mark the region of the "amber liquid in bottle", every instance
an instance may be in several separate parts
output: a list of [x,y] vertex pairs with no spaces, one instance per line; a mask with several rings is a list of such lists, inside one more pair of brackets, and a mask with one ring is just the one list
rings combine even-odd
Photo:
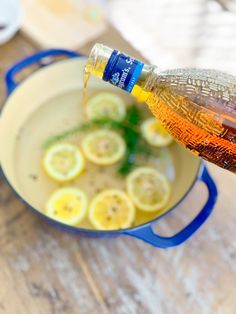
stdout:
[[[225,169],[236,172],[236,77],[215,70],[193,69],[183,69],[171,70],[159,72],[156,66],[144,65],[142,70],[131,92],[138,100],[146,102],[154,116],[160,120],[165,128],[172,134],[174,138],[194,153],[207,160]],[[110,56],[113,50],[100,44],[96,44],[91,53],[85,68],[85,82],[87,84],[90,74],[94,74],[102,78],[105,69]]]

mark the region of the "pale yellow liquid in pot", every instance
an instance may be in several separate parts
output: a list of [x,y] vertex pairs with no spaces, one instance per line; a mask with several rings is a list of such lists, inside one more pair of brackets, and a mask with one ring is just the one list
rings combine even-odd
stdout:
[[[64,184],[59,184],[48,178],[43,169],[41,161],[44,151],[42,147],[43,143],[50,137],[72,128],[86,121],[86,117],[83,102],[83,91],[73,91],[65,94],[59,95],[43,104],[30,116],[21,129],[16,140],[15,156],[16,160],[15,167],[17,182],[20,188],[22,196],[33,206],[43,212],[45,207],[45,203],[52,192]],[[74,181],[65,185],[77,186],[86,192],[90,200],[97,193],[105,189],[114,188],[125,189],[125,178],[119,175],[117,172],[119,164],[106,167],[101,167],[93,164],[87,161],[85,172]],[[158,157],[140,158],[139,164],[154,167],[166,175],[171,184],[173,189],[177,181],[177,169],[179,162],[176,152],[177,143],[170,146],[171,147],[159,149]],[[158,216],[169,208],[169,204],[164,208],[162,212],[152,213],[142,213],[138,211],[134,226],[148,221]],[[80,146],[80,142],[85,132],[65,140]],[[120,95],[128,105],[134,102],[133,97],[120,91]],[[144,105],[142,109],[144,116],[148,117],[152,115]],[[79,227],[92,228],[87,219]],[[99,91],[90,89],[89,88],[88,97]]]

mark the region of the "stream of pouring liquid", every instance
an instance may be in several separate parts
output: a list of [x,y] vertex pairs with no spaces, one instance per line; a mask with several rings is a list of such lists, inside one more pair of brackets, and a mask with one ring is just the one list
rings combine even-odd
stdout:
[[83,82],[83,89],[82,102],[83,106],[86,106],[88,99],[88,94],[87,90],[88,88],[88,84],[91,74],[86,68],[86,65],[84,69]]

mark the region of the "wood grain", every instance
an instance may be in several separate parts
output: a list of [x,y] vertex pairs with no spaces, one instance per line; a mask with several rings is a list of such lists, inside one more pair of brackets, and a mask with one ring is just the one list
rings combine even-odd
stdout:
[[[236,186],[236,176],[210,164],[210,170],[219,187],[219,199],[212,216],[202,229],[185,244],[174,249],[164,250],[155,249],[141,241],[126,237],[99,239],[76,237],[57,230],[43,222],[19,201],[2,178],[0,182],[0,314],[98,314],[102,313],[127,314],[232,314],[236,313],[236,206],[235,198]],[[179,209],[158,223],[157,231],[162,234],[171,234],[187,223],[195,210],[199,209],[199,204],[202,197],[203,186],[199,185]],[[3,77],[4,71],[18,59],[39,49],[21,35],[17,35],[12,41],[0,48],[0,69],[1,73],[0,94],[1,104],[3,104],[5,96]],[[113,30],[111,29],[97,40],[138,56],[126,42]],[[82,49],[84,53],[91,49],[92,42]]]

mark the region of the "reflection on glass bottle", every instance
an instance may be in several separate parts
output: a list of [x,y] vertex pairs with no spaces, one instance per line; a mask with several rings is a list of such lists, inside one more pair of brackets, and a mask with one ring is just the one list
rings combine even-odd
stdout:
[[131,57],[105,46],[97,43],[93,48],[87,62],[85,69],[84,82],[86,87],[90,75],[93,74],[112,84],[125,90],[133,94],[137,100],[144,102],[148,105],[155,117],[159,119],[168,131],[182,144],[196,154],[205,159],[225,169],[236,172],[236,77],[216,70],[194,69],[182,69],[170,70],[159,72],[157,66],[147,65]]

